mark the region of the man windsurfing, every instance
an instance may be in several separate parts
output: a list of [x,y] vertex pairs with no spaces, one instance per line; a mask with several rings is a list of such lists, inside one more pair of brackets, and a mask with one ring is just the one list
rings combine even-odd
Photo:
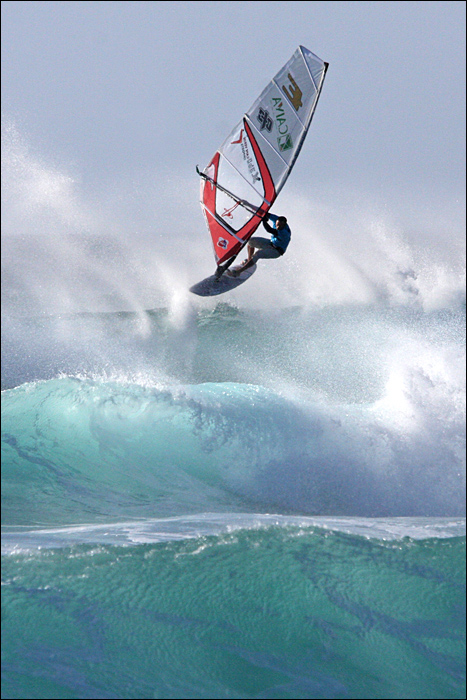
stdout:
[[[273,259],[282,256],[285,252],[289,244],[291,236],[291,231],[289,227],[285,216],[277,216],[273,214],[266,213],[263,218],[263,227],[272,235],[270,240],[259,236],[251,238],[248,242],[247,252],[248,256],[238,268],[234,270],[227,270],[226,274],[230,276],[237,277],[244,271],[254,265],[260,259]],[[273,226],[268,225],[268,219],[272,222]]]

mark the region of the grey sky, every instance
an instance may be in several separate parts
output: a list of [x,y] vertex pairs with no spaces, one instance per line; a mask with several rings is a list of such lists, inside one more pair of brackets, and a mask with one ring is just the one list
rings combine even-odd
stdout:
[[205,164],[230,129],[268,81],[301,42],[330,64],[323,94],[308,142],[294,176],[307,180],[311,174],[326,182],[356,183],[377,191],[386,187],[417,190],[428,199],[441,189],[448,194],[464,192],[465,114],[465,6],[464,2],[302,2],[2,2],[2,110],[20,125],[36,149],[42,149],[78,169],[84,183],[109,172],[170,163],[191,171],[196,163]]

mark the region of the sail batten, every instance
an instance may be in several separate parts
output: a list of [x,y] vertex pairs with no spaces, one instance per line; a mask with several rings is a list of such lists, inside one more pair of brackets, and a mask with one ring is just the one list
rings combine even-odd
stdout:
[[328,64],[301,45],[289,60],[273,78],[217,151],[202,173],[201,204],[212,240],[216,262],[219,266],[234,258],[251,237],[284,185],[294,165],[307,133],[316,107]]

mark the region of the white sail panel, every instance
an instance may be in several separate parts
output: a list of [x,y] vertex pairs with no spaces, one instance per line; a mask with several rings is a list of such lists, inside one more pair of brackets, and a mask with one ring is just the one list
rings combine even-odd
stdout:
[[263,99],[257,101],[253,107],[250,119],[255,135],[259,131],[276,153],[280,155],[283,161],[283,168],[287,170],[294,158],[296,145],[300,143],[305,129],[296,112],[277,88],[275,84],[271,84],[271,88]]
[[308,129],[317,101],[326,70],[327,64],[303,47],[299,47],[292,57],[271,81],[247,113],[255,134],[259,132],[268,142],[275,153],[285,162],[280,175],[275,174],[276,194],[280,191],[288,175]]
[[309,50],[302,46],[300,46],[299,49],[305,61],[314,81],[315,85],[318,89],[324,78],[323,71],[323,63],[326,71],[328,64],[324,62]]
[[[245,183],[262,197],[264,196],[264,189],[260,166],[243,120],[235,128],[231,134],[226,140],[219,150],[223,157],[230,163],[237,173],[236,180],[237,186],[241,189]],[[237,190],[228,189],[237,195]],[[235,187],[233,183],[230,184]]]
[[216,194],[216,211],[220,216],[223,221],[235,231],[239,230],[251,219],[252,211],[259,210],[263,202],[263,198],[254,187],[250,184],[246,178],[238,178],[238,172],[232,164],[225,158],[221,156],[219,162],[217,174],[218,181],[223,183],[224,187],[230,192],[235,191],[236,195],[242,204],[233,200],[231,197],[221,190],[217,189]]

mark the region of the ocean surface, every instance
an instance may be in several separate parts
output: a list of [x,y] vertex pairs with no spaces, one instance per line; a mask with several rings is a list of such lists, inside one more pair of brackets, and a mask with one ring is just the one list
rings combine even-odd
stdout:
[[171,306],[138,312],[3,314],[2,346],[2,698],[464,698],[465,691],[465,302],[455,302],[428,309],[412,304],[343,304],[255,308],[230,299],[209,303],[185,302],[177,312]]

